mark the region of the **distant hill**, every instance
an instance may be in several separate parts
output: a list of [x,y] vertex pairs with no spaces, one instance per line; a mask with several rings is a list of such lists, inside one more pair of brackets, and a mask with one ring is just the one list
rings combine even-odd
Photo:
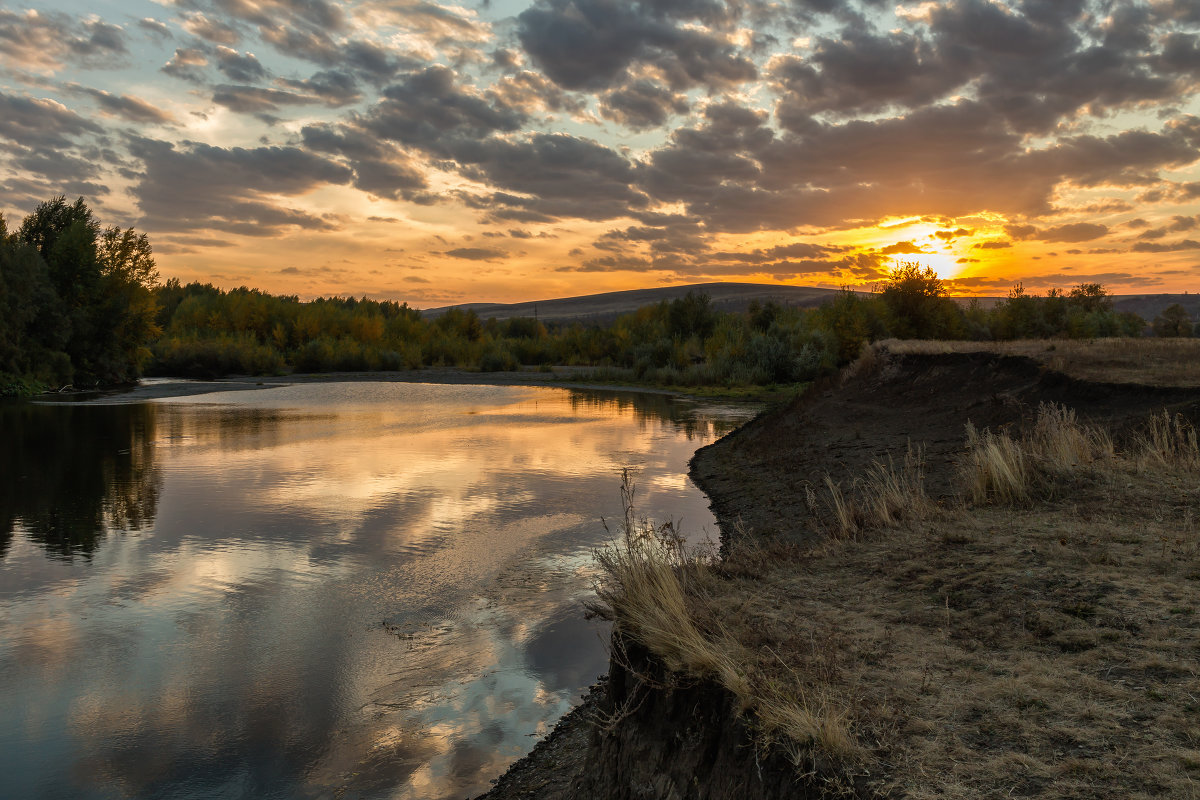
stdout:
[[[685,296],[689,291],[708,294],[715,308],[724,311],[743,311],[755,300],[762,302],[772,301],[781,305],[797,307],[816,307],[833,297],[841,290],[810,287],[749,283],[722,283],[718,282],[622,291],[572,297],[506,304],[490,303],[472,303],[422,310],[423,317],[434,318],[453,308],[475,311],[481,318],[502,320],[517,317],[535,317],[547,321],[574,321],[594,323],[604,323],[644,306]],[[1194,319],[1200,320],[1200,293],[1114,295],[1114,305],[1117,310],[1137,313],[1149,322],[1171,304],[1180,303]],[[1005,298],[980,296],[979,301],[986,307],[991,307]],[[965,304],[971,298],[954,298]]]
[[422,315],[427,318],[437,317],[451,309],[473,310],[483,319],[495,318],[501,320],[516,317],[535,317],[549,321],[605,322],[644,306],[685,296],[689,291],[708,294],[714,307],[723,311],[744,311],[754,299],[760,302],[773,301],[783,306],[815,307],[835,296],[840,290],[809,287],[747,283],[704,283],[679,286],[621,291],[573,297],[506,304],[472,303],[423,310]]

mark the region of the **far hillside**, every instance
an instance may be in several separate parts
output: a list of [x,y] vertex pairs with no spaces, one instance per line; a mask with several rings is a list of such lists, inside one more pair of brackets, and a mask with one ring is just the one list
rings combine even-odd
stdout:
[[619,316],[646,306],[685,297],[690,293],[708,295],[714,310],[725,312],[746,312],[752,303],[774,303],[781,306],[799,308],[812,308],[833,300],[842,290],[811,287],[748,283],[702,283],[678,286],[622,291],[509,304],[489,303],[472,303],[422,310],[424,318],[435,318],[453,309],[475,312],[480,318],[504,320],[521,317],[534,317],[546,321],[562,321],[599,323],[610,322]]
[[[691,293],[708,295],[714,309],[723,312],[746,312],[753,303],[769,303],[792,308],[813,308],[833,300],[842,290],[813,287],[749,283],[701,283],[676,286],[623,291],[516,303],[470,303],[422,310],[422,316],[428,319],[436,318],[451,310],[473,311],[482,319],[504,320],[525,317],[535,317],[544,321],[576,322],[598,324],[611,322],[621,315],[651,304],[682,298]],[[1200,293],[1152,294],[1112,295],[1113,309],[1118,312],[1134,313],[1149,321],[1174,304],[1180,304],[1192,319],[1200,318]],[[976,297],[954,296],[953,300],[964,306],[975,300],[984,308],[992,308],[1007,299],[1003,297]],[[854,292],[860,296],[868,296],[869,292]]]

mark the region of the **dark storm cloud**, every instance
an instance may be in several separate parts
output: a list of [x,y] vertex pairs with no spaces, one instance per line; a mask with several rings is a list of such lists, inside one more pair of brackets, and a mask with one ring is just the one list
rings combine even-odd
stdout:
[[686,95],[674,92],[653,81],[643,79],[634,81],[604,94],[600,100],[599,109],[601,116],[634,130],[642,130],[662,126],[672,114],[682,115],[690,111]]
[[[597,89],[612,86],[629,66],[640,62],[655,66],[674,89],[700,85],[723,87],[751,80],[758,74],[754,64],[718,31],[740,16],[736,7],[714,0],[646,0],[630,3],[619,0],[541,0],[518,16],[518,36],[525,50],[552,80],[568,89]],[[705,23],[706,28],[680,25],[685,22]]]
[[353,176],[350,169],[326,158],[293,147],[225,148],[195,143],[173,144],[149,139],[133,139],[129,144],[130,153],[141,162],[142,170],[131,192],[143,214],[140,224],[152,232],[176,232],[198,230],[215,230],[250,236],[273,236],[292,228],[324,231],[337,227],[329,219],[277,204],[270,195],[296,196],[328,184],[347,184]]
[[16,65],[28,70],[59,69],[67,61],[90,67],[113,67],[121,63],[128,52],[123,29],[98,19],[83,20],[61,13],[32,10],[17,12],[0,8],[0,53]]

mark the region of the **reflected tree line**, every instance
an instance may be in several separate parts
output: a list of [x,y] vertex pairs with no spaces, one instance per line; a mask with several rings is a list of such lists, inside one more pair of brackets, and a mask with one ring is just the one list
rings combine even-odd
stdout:
[[156,407],[144,404],[116,406],[46,405],[0,403],[0,429],[6,433],[4,445],[0,450],[0,513],[0,559],[6,555],[18,529],[44,549],[49,556],[61,559],[90,558],[110,531],[139,531],[153,525],[162,481],[154,450]]

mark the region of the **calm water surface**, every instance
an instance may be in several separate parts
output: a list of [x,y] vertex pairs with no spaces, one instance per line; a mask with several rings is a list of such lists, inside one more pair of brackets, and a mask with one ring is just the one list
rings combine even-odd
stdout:
[[707,405],[664,397],[550,389],[371,382],[311,384],[132,403],[0,406],[0,796],[18,798],[462,798],[477,792],[531,746],[606,667],[605,630],[583,620],[579,602],[591,590],[593,549],[611,539],[600,518],[619,519],[620,468],[637,467],[640,511],[656,518],[677,517],[692,534],[716,533],[706,501],[685,476],[691,453],[753,414],[747,407]]

